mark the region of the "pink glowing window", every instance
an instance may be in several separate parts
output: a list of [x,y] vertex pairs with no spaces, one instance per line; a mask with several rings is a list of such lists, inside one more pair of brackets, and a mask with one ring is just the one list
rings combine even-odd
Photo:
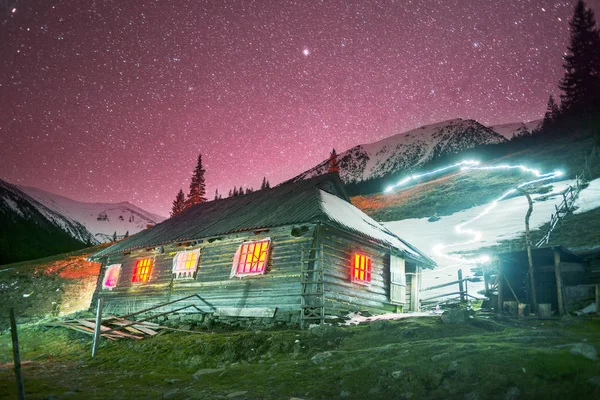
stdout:
[[191,251],[186,251],[178,252],[175,256],[173,260],[173,274],[175,274],[175,278],[178,279],[193,278],[193,277],[198,265],[200,250],[198,249]]
[[134,270],[134,273],[132,278],[132,282],[137,283],[145,283],[149,281],[150,276],[152,268],[152,258],[146,258],[144,259],[137,260]]
[[234,262],[232,272],[232,276],[243,276],[264,274],[268,260],[268,255],[270,247],[270,239],[266,239],[260,241],[243,243],[234,256]]
[[121,264],[112,264],[107,267],[105,273],[103,281],[103,289],[111,290],[112,288],[116,287],[120,273],[121,268]]
[[371,280],[371,259],[363,255],[356,253],[353,260],[352,267],[352,281],[360,283],[369,283]]

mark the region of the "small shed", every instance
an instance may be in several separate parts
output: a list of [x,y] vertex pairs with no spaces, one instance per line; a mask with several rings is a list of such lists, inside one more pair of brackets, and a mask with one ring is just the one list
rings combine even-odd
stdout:
[[93,299],[104,296],[105,312],[113,315],[132,313],[149,307],[194,295],[195,309],[225,317],[249,317],[272,318],[293,323],[322,322],[325,316],[363,310],[378,313],[419,310],[420,271],[424,268],[432,268],[436,265],[431,259],[352,205],[337,174],[333,173],[302,181],[288,183],[244,195],[198,204],[165,221],[115,244],[95,254],[90,258],[103,263]]
[[[590,285],[590,268],[585,259],[568,249],[561,246],[533,248],[531,252],[537,304],[548,305],[559,315],[576,310],[587,301],[593,301],[595,295],[593,285]],[[497,308],[506,311],[508,302],[532,305],[533,297],[529,277],[529,264],[527,250],[497,253],[494,258],[498,273],[497,277],[498,287]],[[538,310],[542,315],[544,310]]]

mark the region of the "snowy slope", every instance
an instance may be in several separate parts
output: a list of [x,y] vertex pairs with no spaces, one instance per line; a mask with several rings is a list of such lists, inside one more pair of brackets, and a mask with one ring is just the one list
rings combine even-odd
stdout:
[[96,243],[94,237],[82,224],[47,207],[26,194],[17,187],[0,179],[0,263],[11,262],[41,257],[84,247],[87,242]]
[[33,187],[19,186],[21,190],[51,210],[67,217],[82,224],[88,231],[92,233],[98,242],[104,243],[112,240],[115,231],[120,238],[128,232],[131,235],[147,228],[148,225],[154,225],[164,220],[164,217],[148,212],[127,202],[115,203],[88,203],[76,201],[66,197],[48,192]]
[[[448,154],[457,153],[483,144],[498,143],[506,141],[504,137],[490,129],[473,120],[454,119],[422,127],[392,136],[374,143],[358,145],[338,155],[338,162],[340,169],[340,175],[345,182],[358,181],[380,177],[393,173],[413,169],[435,158]],[[291,180],[295,181],[308,178],[326,173],[328,169],[328,159]]]
[[[409,219],[382,223],[386,228],[414,245],[439,264],[437,269],[423,272],[423,288],[456,280],[458,269],[462,269],[465,276],[469,276],[469,265],[438,255],[432,250],[436,244],[448,244],[464,242],[471,238],[456,233],[454,227],[462,222],[470,220],[487,208],[490,204],[485,204],[446,216],[435,222],[428,222],[428,218]],[[470,225],[469,228],[482,232],[482,241],[458,246],[452,251],[475,251],[481,248],[497,245],[500,241],[516,238],[524,234],[524,220],[528,205],[526,199],[522,196],[501,201],[493,212]],[[550,220],[550,216],[563,199],[560,192],[565,190],[569,184],[574,184],[573,179],[552,183],[552,193],[531,195],[534,202],[533,210],[530,220],[530,229],[535,230]],[[579,211],[587,211],[600,207],[600,201],[598,195],[600,188],[600,178],[591,182],[589,186],[580,193],[577,205],[581,207]],[[427,292],[426,297],[449,292],[447,287],[437,291]],[[483,285],[469,284],[473,289],[472,295]]]
[[489,126],[490,129],[510,140],[515,136],[519,136],[525,134],[531,134],[532,131],[540,126],[543,120],[541,119],[536,120],[524,123],[522,122],[511,123]]

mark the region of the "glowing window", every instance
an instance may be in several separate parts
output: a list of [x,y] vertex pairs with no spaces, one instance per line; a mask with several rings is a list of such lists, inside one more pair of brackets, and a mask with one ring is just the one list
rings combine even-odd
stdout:
[[186,251],[178,252],[175,256],[173,260],[173,273],[177,279],[193,278],[194,273],[196,270],[198,265],[200,249],[191,251]]
[[152,265],[152,258],[144,258],[146,259],[141,259],[136,262],[132,279],[132,282],[139,282],[143,283],[148,282],[151,273]]
[[268,259],[268,254],[270,247],[270,238],[260,241],[243,243],[239,248],[234,257],[234,261],[231,276],[243,276],[264,274]]
[[371,259],[363,255],[356,253],[354,256],[352,266],[352,280],[356,282],[363,283],[367,283],[371,281]]
[[121,268],[121,264],[112,264],[107,267],[105,273],[102,285],[103,289],[111,290],[112,288],[116,287],[120,273]]

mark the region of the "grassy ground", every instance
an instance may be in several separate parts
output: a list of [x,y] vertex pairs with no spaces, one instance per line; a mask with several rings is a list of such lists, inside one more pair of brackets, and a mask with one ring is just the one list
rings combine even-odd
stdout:
[[[404,219],[429,217],[435,214],[442,216],[492,201],[525,178],[521,173],[470,172],[456,172],[414,185],[402,190],[398,189],[389,194],[378,194],[352,197],[352,203],[378,221],[391,221]],[[590,155],[594,140],[590,136],[553,139],[551,143],[540,144],[505,156],[484,161],[487,165],[510,164],[521,164],[547,172],[558,170],[565,171],[565,178],[573,178],[582,172]],[[589,180],[600,176],[600,160],[595,158],[586,170]],[[479,159],[476,153],[466,153],[461,155],[460,159]],[[429,171],[425,167],[422,172]]]
[[[556,320],[525,320],[480,316],[465,323],[453,325],[442,324],[439,317],[410,318],[394,322],[380,321],[358,326],[328,329],[315,332],[291,330],[255,331],[232,331],[185,333],[172,332],[140,341],[103,342],[98,357],[90,359],[90,337],[61,328],[46,328],[40,325],[28,325],[20,329],[22,359],[32,361],[24,366],[25,386],[28,399],[65,398],[108,399],[166,398],[181,399],[245,398],[252,399],[314,398],[431,399],[503,399],[509,393],[521,392],[520,398],[598,398],[600,394],[600,363],[569,352],[572,343],[600,344],[600,321],[596,319]],[[15,398],[13,373],[6,364],[11,361],[10,333],[5,331],[0,334],[0,398]],[[208,368],[222,370],[194,377],[195,372]]]

